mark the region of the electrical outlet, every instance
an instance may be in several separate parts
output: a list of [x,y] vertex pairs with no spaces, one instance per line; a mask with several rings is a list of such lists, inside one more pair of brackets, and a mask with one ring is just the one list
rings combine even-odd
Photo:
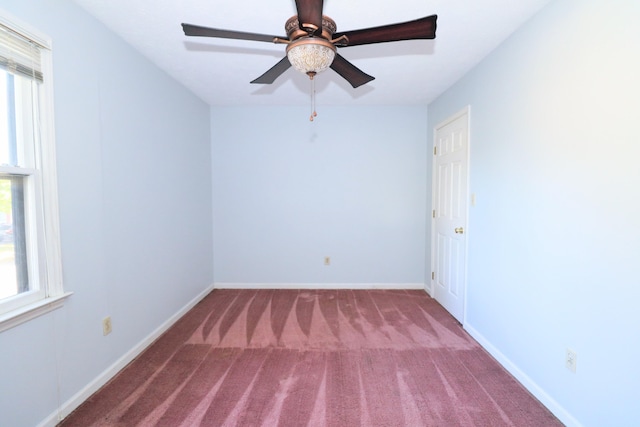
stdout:
[[111,333],[112,331],[112,325],[111,318],[109,315],[102,320],[103,335],[105,336]]
[[566,350],[565,365],[567,369],[574,373],[576,372],[577,362],[577,356],[576,352],[572,350],[567,348]]
[[325,266],[329,266],[331,262],[331,261],[330,257],[326,256],[325,258],[324,256],[324,264]]

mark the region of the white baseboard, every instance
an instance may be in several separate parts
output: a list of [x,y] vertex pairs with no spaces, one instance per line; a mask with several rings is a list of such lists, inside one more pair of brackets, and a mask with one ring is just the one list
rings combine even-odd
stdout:
[[472,326],[467,323],[464,325],[464,329],[486,350],[513,376],[532,394],[547,408],[564,424],[568,427],[583,427],[581,423],[577,420],[555,400],[550,396],[536,383],[518,367]]
[[213,288],[220,289],[351,289],[360,290],[383,289],[406,290],[425,290],[426,287],[424,283],[235,283],[216,282]]
[[63,404],[58,410],[51,414],[40,423],[39,422],[38,427],[54,427],[93,394],[97,391],[140,354],[152,343],[166,331],[192,308],[215,288],[211,285],[192,300],[124,355],[99,375],[91,382]]

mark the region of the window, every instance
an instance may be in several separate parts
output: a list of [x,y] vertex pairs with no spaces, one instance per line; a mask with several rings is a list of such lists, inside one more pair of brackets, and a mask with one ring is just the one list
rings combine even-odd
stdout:
[[0,332],[60,306],[67,295],[63,292],[59,236],[53,123],[50,40],[12,19],[0,14]]

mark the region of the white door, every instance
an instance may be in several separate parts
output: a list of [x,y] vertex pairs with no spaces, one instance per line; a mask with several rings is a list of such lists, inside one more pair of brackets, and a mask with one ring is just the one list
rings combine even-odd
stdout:
[[432,288],[434,298],[459,321],[463,324],[465,295],[466,263],[466,243],[468,204],[468,152],[469,107],[439,125],[434,130],[433,193],[432,232]]

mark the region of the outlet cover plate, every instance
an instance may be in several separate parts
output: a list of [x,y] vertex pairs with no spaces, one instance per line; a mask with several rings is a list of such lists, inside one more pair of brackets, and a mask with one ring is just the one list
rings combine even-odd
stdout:
[[566,349],[565,364],[565,365],[567,369],[574,373],[576,372],[577,362],[577,356],[576,352],[568,348]]
[[111,333],[112,331],[112,325],[111,318],[112,317],[108,316],[104,318],[102,322],[103,330],[103,335],[105,336]]

